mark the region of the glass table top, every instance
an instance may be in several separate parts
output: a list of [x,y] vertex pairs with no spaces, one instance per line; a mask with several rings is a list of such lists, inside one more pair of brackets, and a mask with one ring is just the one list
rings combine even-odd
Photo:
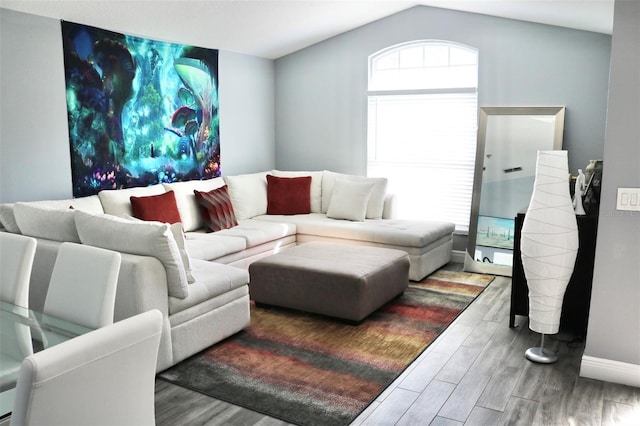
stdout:
[[51,315],[47,315],[40,312],[0,300],[0,417],[7,415],[12,409],[14,393],[20,367],[22,360],[33,353],[40,351],[92,330],[82,326]]

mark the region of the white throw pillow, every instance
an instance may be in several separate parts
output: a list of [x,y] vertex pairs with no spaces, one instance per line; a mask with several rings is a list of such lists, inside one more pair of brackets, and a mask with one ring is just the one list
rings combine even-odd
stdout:
[[164,187],[161,183],[146,187],[138,187],[113,190],[103,190],[98,193],[98,196],[102,204],[103,209],[105,213],[116,216],[127,215],[133,215],[130,199],[131,196],[142,197],[162,194],[166,192]]
[[375,185],[367,206],[366,219],[378,219],[382,218],[387,185],[387,178],[377,177],[368,178],[361,176],[338,173],[324,170],[322,180],[322,212],[326,213],[328,209],[332,195],[334,185],[337,179],[349,180],[359,182],[369,182]]
[[344,219],[354,221],[365,221],[368,202],[375,185],[373,182],[357,182],[349,180],[337,179],[334,186],[330,203],[327,212],[327,217],[338,219]]
[[76,227],[82,243],[112,250],[157,258],[165,267],[167,278],[169,296],[185,299],[188,295],[188,282],[183,262],[181,258],[179,249],[168,224],[156,222],[134,221],[106,214],[93,214],[77,211],[75,215]]
[[272,170],[271,175],[278,177],[296,177],[311,176],[312,179],[310,191],[311,213],[321,213],[322,193],[322,181],[323,171],[288,171]]
[[259,173],[238,175],[232,176],[224,176],[224,180],[228,187],[228,191],[231,201],[236,219],[239,220],[249,219],[259,215],[265,215],[267,211],[268,200],[267,195],[267,182],[266,178],[267,172],[261,172]]
[[0,223],[4,228],[7,232],[16,233],[20,233],[20,229],[17,224],[15,218],[13,210],[13,203],[5,203],[0,205]]
[[202,180],[195,180],[182,182],[166,183],[163,184],[167,192],[173,190],[174,192],[184,231],[189,232],[204,228],[204,223],[193,191],[208,192],[221,187],[225,184],[224,180],[221,176],[217,178]]
[[74,210],[69,208],[57,209],[41,206],[35,206],[30,203],[18,202],[13,205],[13,210],[16,223],[22,234],[25,235],[57,241],[79,243],[80,241],[75,225],[74,216]]

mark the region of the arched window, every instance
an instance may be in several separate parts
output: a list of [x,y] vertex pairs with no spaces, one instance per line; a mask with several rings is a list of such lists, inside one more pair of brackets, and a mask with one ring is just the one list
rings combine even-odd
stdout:
[[455,222],[457,232],[468,232],[474,171],[477,128],[477,103],[478,53],[476,49],[452,42],[433,40],[420,40],[393,46],[369,56],[368,113],[368,176],[386,176],[389,181],[389,191],[398,194],[398,215],[403,218],[444,220]]

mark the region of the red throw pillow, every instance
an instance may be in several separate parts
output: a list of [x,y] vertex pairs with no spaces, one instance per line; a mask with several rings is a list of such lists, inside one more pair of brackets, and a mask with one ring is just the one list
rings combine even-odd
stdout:
[[267,195],[268,199],[267,214],[278,215],[306,214],[311,212],[310,189],[312,180],[311,176],[295,177],[290,178],[267,175]]
[[201,192],[194,189],[194,194],[200,210],[201,215],[207,229],[214,232],[234,227],[238,225],[228,191],[227,184],[221,187],[208,192]]
[[181,222],[181,218],[178,209],[174,192],[170,191],[157,195],[140,197],[132,196],[130,198],[133,216],[139,219],[147,221],[157,221],[171,224]]

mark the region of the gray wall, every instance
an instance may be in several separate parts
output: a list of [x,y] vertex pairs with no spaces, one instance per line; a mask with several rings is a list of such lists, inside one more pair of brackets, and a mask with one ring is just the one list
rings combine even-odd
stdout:
[[[70,162],[60,21],[0,8],[0,202],[72,198]],[[274,87],[274,61],[220,50],[219,61],[221,137],[221,162],[223,173],[228,175],[270,169],[275,166]],[[204,34],[201,40],[191,40],[192,45],[216,48],[215,40],[208,40]]]
[[[634,364],[640,372],[640,213],[615,210],[617,187],[640,187],[640,2],[617,0],[615,4],[614,29],[612,41],[610,90],[604,156],[603,182],[598,231],[593,287],[586,347],[583,355]],[[640,383],[637,376],[635,383]]]
[[416,39],[440,39],[454,41],[478,48],[480,57],[479,106],[536,106],[563,105],[567,107],[565,130],[565,149],[569,149],[570,167],[576,173],[578,167],[584,168],[590,159],[601,159],[603,150],[610,47],[610,36],[593,33],[430,7],[417,6],[320,43],[276,60],[276,167],[284,169],[331,169],[341,172],[366,173],[366,123],[367,59],[369,55],[387,46]]

